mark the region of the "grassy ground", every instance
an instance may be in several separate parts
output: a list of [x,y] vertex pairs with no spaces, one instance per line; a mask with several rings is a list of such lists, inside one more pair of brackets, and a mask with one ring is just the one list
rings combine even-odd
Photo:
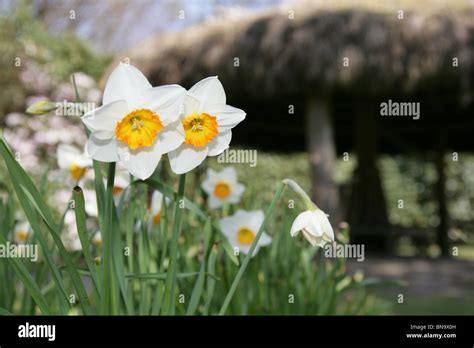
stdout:
[[[474,292],[468,296],[464,297],[436,296],[423,296],[415,295],[411,296],[402,304],[397,304],[392,307],[389,313],[399,315],[474,315],[474,301],[471,300],[474,298]],[[393,296],[392,299],[380,292],[378,297],[389,302],[393,302]]]

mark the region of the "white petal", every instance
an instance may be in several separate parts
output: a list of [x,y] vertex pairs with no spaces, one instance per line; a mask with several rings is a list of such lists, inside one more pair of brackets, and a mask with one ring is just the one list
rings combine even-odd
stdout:
[[186,92],[184,100],[183,108],[182,113],[183,117],[185,117],[191,114],[195,113],[199,113],[200,109],[201,102],[199,100],[196,96],[189,92]]
[[228,240],[234,240],[236,236],[237,232],[239,228],[239,222],[235,215],[229,217],[225,217],[219,220],[219,223],[222,233],[230,239]]
[[163,195],[160,191],[155,190],[153,193],[151,201],[151,213],[154,215],[158,214],[161,210],[162,201]]
[[263,210],[255,210],[247,213],[247,225],[255,234],[259,230],[264,220],[265,215],[264,214]]
[[240,196],[235,195],[231,195],[229,196],[224,200],[228,203],[232,204],[236,204],[240,202]]
[[201,102],[201,111],[206,111],[207,107],[214,104],[226,104],[226,97],[224,89],[222,85],[217,76],[213,76],[204,79],[195,84],[190,90]]
[[81,153],[78,149],[73,146],[66,144],[60,144],[57,149],[57,154],[58,164],[59,168],[64,169],[69,169],[70,166],[76,162],[75,159],[79,157]]
[[176,174],[183,174],[188,172],[200,165],[204,160],[207,156],[209,150],[208,147],[196,148],[193,145],[184,144],[177,149],[168,153],[170,164],[172,171]]
[[266,246],[269,245],[272,241],[272,239],[269,235],[264,232],[263,232],[258,242],[258,244],[262,246]]
[[305,230],[303,230],[302,233],[305,238],[312,246],[316,246],[323,247],[326,243],[326,242],[322,237],[314,236],[314,235],[309,233]]
[[245,186],[243,184],[237,183],[233,188],[232,195],[235,196],[240,197],[243,193],[245,190]]
[[184,140],[185,140],[184,129],[181,123],[178,121],[164,128],[158,133],[157,140],[159,149],[162,154],[164,154],[176,149],[183,144]]
[[246,118],[246,114],[243,110],[233,107],[229,105],[221,104],[217,104],[211,106],[207,108],[206,112],[212,115],[217,117],[218,128],[220,132],[223,132],[231,129],[237,125]]
[[229,129],[228,131],[221,133],[218,134],[209,144],[209,156],[216,156],[220,154],[228,148],[231,141],[232,135],[231,131]]
[[215,186],[214,182],[207,178],[207,179],[202,182],[201,186],[204,191],[209,195],[212,195],[214,190]]
[[120,63],[113,71],[109,77],[104,90],[103,99],[103,106],[118,100],[125,100],[131,110],[137,108],[143,92],[152,87],[146,78],[138,69],[131,65]]
[[128,108],[127,103],[123,100],[119,100],[103,106],[91,111],[83,116],[81,118],[85,125],[92,131],[101,131],[114,132],[117,122],[121,120],[128,112]]
[[135,150],[130,150],[127,145],[121,144],[118,149],[121,162],[123,166],[129,170],[131,174],[138,178],[138,179],[145,180],[151,176],[155,170],[161,158],[162,154],[156,142],[153,146],[146,148],[142,148]]
[[104,131],[98,130],[100,131],[93,131],[92,134],[93,134],[95,138],[102,140],[106,140],[110,139],[114,136],[115,132],[111,131]]
[[312,234],[317,237],[322,237],[324,233],[323,232],[320,221],[317,214],[316,215],[316,211],[312,211],[311,218],[310,218],[308,226],[305,227],[305,229],[308,233]]
[[207,177],[210,181],[215,182],[217,178],[218,174],[216,171],[210,168],[208,168],[207,171]]
[[167,125],[178,120],[179,116],[183,111],[183,106],[186,90],[182,87],[178,85],[166,85],[164,86],[156,87],[143,92],[143,107],[151,110],[155,112],[159,115],[160,119],[164,125]]
[[224,179],[228,182],[232,183],[236,183],[237,181],[237,174],[234,166],[226,166],[220,173],[219,171],[219,176]]
[[219,199],[212,195],[211,194],[208,198],[208,206],[210,209],[214,209],[218,208],[222,206],[224,202],[223,200]]
[[335,239],[333,229],[330,223],[327,215],[321,210],[317,210],[316,213],[318,217],[323,233],[330,239],[333,240]]
[[306,211],[304,212],[299,214],[295,220],[294,221],[290,230],[290,235],[293,237],[297,235],[303,228],[307,227],[312,216],[311,211]]
[[90,157],[96,160],[104,162],[114,162],[118,161],[117,143],[115,139],[102,140],[95,138],[93,134],[91,134],[87,143],[87,151]]

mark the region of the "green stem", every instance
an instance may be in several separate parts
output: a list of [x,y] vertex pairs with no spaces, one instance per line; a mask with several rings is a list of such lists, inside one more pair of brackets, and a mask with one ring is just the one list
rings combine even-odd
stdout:
[[179,183],[178,194],[175,203],[173,227],[172,237],[170,249],[170,264],[168,270],[165,284],[163,308],[162,314],[167,315],[173,314],[174,310],[174,296],[176,281],[176,268],[178,253],[178,244],[181,225],[182,207],[180,206],[184,196],[185,180],[185,174],[179,176]]
[[101,299],[100,313],[103,315],[110,314],[111,302],[113,294],[112,293],[112,284],[113,280],[112,275],[112,246],[113,214],[114,203],[113,196],[113,192],[115,176],[115,171],[116,163],[114,162],[109,164],[107,180],[107,186],[105,204],[105,208],[104,229],[103,234],[104,246],[102,263],[103,267],[102,275],[103,273],[102,282],[103,291]]
[[218,315],[223,315],[225,314],[234,294],[249,263],[255,249],[262,234],[263,234],[264,228],[272,214],[276,204],[280,198],[287,184],[284,181],[278,184],[272,201],[266,212],[264,221],[260,227],[256,236],[251,246],[249,251],[245,257],[239,270],[234,279],[229,291],[226,296],[221,308]]

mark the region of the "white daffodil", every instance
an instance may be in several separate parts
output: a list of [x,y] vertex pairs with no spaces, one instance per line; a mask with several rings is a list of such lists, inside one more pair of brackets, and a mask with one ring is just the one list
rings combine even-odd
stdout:
[[25,221],[16,224],[14,228],[14,242],[18,244],[25,244],[27,241],[29,237],[31,229],[29,223]]
[[202,80],[193,86],[186,94],[184,101],[184,108],[180,118],[182,124],[185,132],[185,139],[181,146],[177,149],[168,153],[171,169],[177,174],[182,174],[188,172],[198,166],[208,156],[216,156],[223,152],[229,146],[232,136],[231,129],[241,122],[245,117],[245,112],[232,106],[226,105],[226,97],[224,89],[216,75]]
[[214,209],[219,207],[226,203],[230,203],[234,204],[239,202],[241,196],[245,189],[244,185],[237,182],[237,175],[234,167],[229,166],[218,172],[208,168],[207,174],[207,178],[203,181],[202,186],[203,190],[209,195],[208,203],[209,208]]
[[99,231],[97,231],[94,235],[92,239],[92,244],[97,248],[101,248],[102,246],[102,239],[101,232]]
[[[238,210],[234,215],[220,219],[220,223],[221,229],[223,233],[228,239],[231,245],[240,252],[247,254],[264,220],[264,212],[261,210],[250,211]],[[263,232],[253,253],[252,257],[256,255],[260,247],[269,245],[272,240],[270,236]]]
[[80,151],[80,150],[73,146],[65,144],[60,144],[57,148],[57,154],[58,164],[59,168],[68,172],[75,181],[79,181],[85,174],[88,168],[92,167],[92,161],[87,154]]
[[[154,225],[158,225],[160,223],[161,219],[162,202],[163,198],[163,194],[159,191],[155,190],[152,195],[150,211],[151,213],[151,219]],[[166,197],[165,202],[167,205],[170,201],[170,199]]]
[[185,92],[183,88],[177,85],[168,85],[153,88],[143,74],[133,66],[121,63],[110,75],[106,84],[103,96],[103,105],[82,117],[83,121],[91,132],[87,145],[87,151],[93,159],[104,162],[120,162],[135,176],[140,179],[145,179],[151,176],[156,168],[162,155],[180,146],[185,139],[183,126],[179,120],[180,112],[182,108]]
[[301,231],[306,239],[314,246],[324,247],[327,242],[331,242],[335,239],[333,230],[326,214],[321,210],[317,208],[314,210],[309,210],[299,214],[293,223],[290,232],[291,236],[294,237]]

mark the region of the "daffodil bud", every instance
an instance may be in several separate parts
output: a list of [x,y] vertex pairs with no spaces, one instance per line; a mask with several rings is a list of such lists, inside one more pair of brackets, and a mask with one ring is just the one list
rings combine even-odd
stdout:
[[32,104],[27,108],[26,113],[33,115],[42,115],[50,113],[52,111],[56,110],[58,106],[55,102],[53,102],[46,100],[41,100],[43,101],[38,101]]

